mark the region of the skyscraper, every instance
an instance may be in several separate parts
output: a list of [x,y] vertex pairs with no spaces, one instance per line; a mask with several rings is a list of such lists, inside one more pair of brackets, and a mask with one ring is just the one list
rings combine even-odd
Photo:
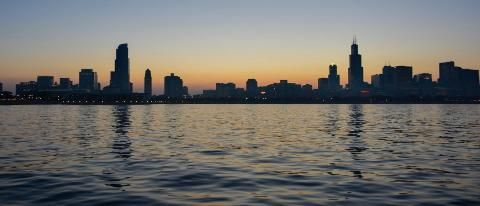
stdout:
[[459,74],[459,80],[461,83],[460,87],[463,96],[476,96],[480,95],[479,87],[480,89],[479,80],[479,70],[467,69],[460,69]]
[[254,98],[258,96],[259,91],[258,87],[258,83],[257,83],[256,79],[248,79],[246,83],[246,93],[248,98]]
[[152,94],[152,82],[151,71],[147,68],[146,72],[145,70],[144,85],[144,93],[146,97],[150,97]]
[[170,76],[165,76],[164,79],[164,94],[166,97],[173,98],[179,98],[183,96],[188,94],[184,94],[183,80],[178,76],[175,76],[174,73],[171,73]]
[[319,78],[318,81],[318,90],[324,93],[328,91],[329,90],[328,85],[329,87],[329,79],[327,78]]
[[47,90],[52,88],[54,84],[54,77],[52,76],[38,76],[37,79],[37,84],[38,90]]
[[395,66],[397,67],[389,66],[384,66],[382,70],[383,77],[385,82],[384,81],[385,86],[396,87],[404,87],[409,86],[412,82],[413,78],[412,76],[412,72],[413,68],[410,66]]
[[376,74],[371,76],[371,85],[375,88],[379,89],[383,89],[384,88],[383,79],[383,74]]
[[60,83],[59,88],[62,89],[71,89],[72,87],[72,81],[68,78],[60,78]]
[[132,83],[130,82],[129,69],[130,69],[129,65],[128,48],[128,44],[120,44],[116,50],[115,69],[111,73],[111,78],[110,85],[104,89],[109,93],[116,93],[127,94],[132,93]]
[[386,95],[391,96],[401,96],[408,95],[410,90],[412,89],[413,83],[412,70],[414,69],[410,66],[398,66],[394,67],[389,65],[383,67],[381,76],[381,83],[371,81],[374,86],[375,87],[383,89]]
[[3,85],[0,81],[0,92],[3,92]]
[[364,82],[363,77],[363,70],[361,56],[359,53],[358,48],[356,37],[354,37],[353,42],[351,46],[351,52],[349,61],[350,65],[348,69],[348,89],[351,91],[356,92],[360,91],[363,87]]
[[19,95],[34,92],[38,90],[37,84],[38,83],[34,81],[30,81],[28,82],[21,82],[17,84],[16,85],[16,94]]
[[329,67],[328,84],[328,88],[330,92],[335,92],[339,90],[340,88],[340,77],[337,73],[337,65],[333,64],[332,63]]
[[478,92],[479,84],[479,70],[466,69],[459,67],[457,67],[453,61],[448,62],[439,63],[439,77],[438,82],[441,87],[446,90],[446,94],[450,96],[472,96],[479,95],[479,90]]
[[313,89],[312,85],[308,84],[306,84],[302,86],[302,92],[301,97],[304,98],[311,98],[313,95]]
[[444,87],[447,88],[453,88],[457,86],[458,82],[458,75],[456,71],[455,63],[452,61],[447,62],[439,63],[439,77],[438,81],[439,85]]
[[234,83],[216,83],[216,97],[219,98],[231,98],[235,96],[236,86]]
[[85,90],[89,92],[97,91],[99,89],[98,86],[98,82],[97,73],[92,70],[94,69],[81,69],[81,71],[79,73],[79,89]]
[[426,73],[422,73],[420,74],[414,75],[413,80],[418,89],[418,94],[422,96],[432,96],[434,93],[434,89],[432,79],[432,74]]

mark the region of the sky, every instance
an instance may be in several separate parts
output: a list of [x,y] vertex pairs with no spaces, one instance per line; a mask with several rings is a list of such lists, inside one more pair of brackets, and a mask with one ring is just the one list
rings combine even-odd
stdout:
[[261,86],[285,79],[296,83],[317,85],[317,78],[328,76],[328,65],[337,63],[342,85],[347,82],[348,57],[353,36],[356,34],[363,59],[364,78],[368,83],[372,74],[380,73],[384,64],[413,66],[414,73],[432,73],[435,80],[438,76],[438,62],[454,60],[460,67],[480,69],[480,1],[476,0],[248,0],[78,0],[0,0],[0,80],[6,90],[14,91],[15,84],[21,81],[35,80],[37,75],[52,75],[56,78],[69,77],[77,84],[80,68],[93,68],[97,73],[102,87],[107,86],[109,81],[109,72],[113,69],[116,47],[122,43],[128,43],[129,49],[131,78],[136,92],[142,92],[144,73],[147,67],[152,71],[154,94],[163,94],[163,77],[172,73],[179,75],[192,93],[200,93],[204,89],[213,89],[216,82],[233,82],[244,88],[247,78],[256,78]]

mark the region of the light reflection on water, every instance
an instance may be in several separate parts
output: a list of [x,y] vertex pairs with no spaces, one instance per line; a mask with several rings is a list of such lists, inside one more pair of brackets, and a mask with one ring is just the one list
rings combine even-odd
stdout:
[[478,205],[480,188],[480,105],[158,105],[136,106],[52,106],[0,106],[0,200],[2,204],[42,205],[72,204],[87,205],[104,204],[170,204],[189,205],[193,204],[258,205],[352,205],[414,205],[441,204]]

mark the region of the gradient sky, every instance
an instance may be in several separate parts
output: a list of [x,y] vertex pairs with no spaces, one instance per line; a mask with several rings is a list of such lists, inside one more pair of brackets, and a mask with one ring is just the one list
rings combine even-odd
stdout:
[[118,0],[0,0],[0,80],[6,89],[14,91],[15,82],[35,80],[37,75],[54,75],[57,82],[59,77],[69,77],[78,84],[78,73],[81,68],[92,68],[96,70],[103,88],[109,81],[109,71],[113,69],[115,48],[121,43],[129,43],[131,75],[135,91],[143,92],[143,79],[145,68],[151,68],[155,94],[163,93],[163,76],[173,72],[181,76],[192,93],[199,93],[203,89],[212,89],[216,82],[233,82],[244,88],[246,79],[255,77],[262,86],[283,79],[302,84],[308,83],[317,87],[316,79],[327,76],[329,64],[334,63],[338,65],[342,85],[347,81],[348,55],[353,35],[357,36],[365,70],[364,79],[369,82],[372,74],[380,73],[385,61],[395,65],[412,65],[415,73],[429,72],[438,78],[438,62],[454,60],[459,66],[476,69],[480,68],[480,1],[476,0],[307,0],[170,0],[133,1]]

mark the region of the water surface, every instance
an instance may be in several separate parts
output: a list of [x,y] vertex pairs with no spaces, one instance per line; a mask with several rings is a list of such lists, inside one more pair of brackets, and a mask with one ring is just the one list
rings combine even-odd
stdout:
[[107,106],[38,105],[34,106],[0,106],[0,205],[98,205],[102,204],[149,205],[445,205],[480,205],[480,105],[175,105]]

